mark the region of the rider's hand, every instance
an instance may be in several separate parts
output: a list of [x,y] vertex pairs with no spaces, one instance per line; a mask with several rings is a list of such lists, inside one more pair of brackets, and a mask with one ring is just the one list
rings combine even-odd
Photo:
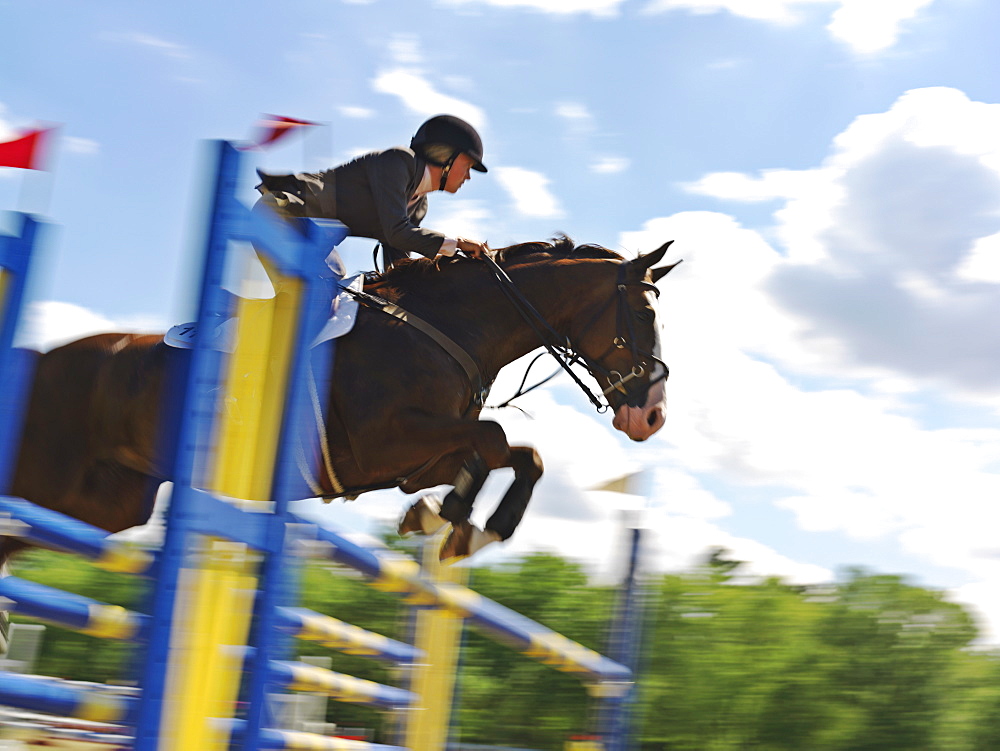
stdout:
[[484,254],[489,252],[488,244],[462,238],[457,238],[457,248],[467,255],[478,260]]

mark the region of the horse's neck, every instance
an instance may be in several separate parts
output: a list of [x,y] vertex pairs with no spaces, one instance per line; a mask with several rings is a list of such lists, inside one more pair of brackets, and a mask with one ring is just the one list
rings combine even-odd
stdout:
[[[442,275],[428,288],[398,295],[391,288],[373,290],[435,326],[465,350],[477,364],[485,380],[490,383],[504,366],[540,347],[543,343],[535,329],[546,330],[545,325],[538,322],[532,327],[502,291],[497,280],[483,268],[465,264],[446,278]],[[614,278],[608,277],[606,291],[600,287],[602,275],[597,273],[594,259],[583,259],[555,264],[548,260],[517,259],[516,263],[503,264],[518,291],[561,337],[571,336],[573,323],[587,317],[585,310],[592,306],[596,296],[610,295]],[[431,284],[431,278],[425,278],[418,283]]]
[[[560,265],[557,269],[539,264],[525,264],[510,272],[517,289],[553,330],[562,337],[570,336],[571,322],[578,319],[590,305],[593,291],[586,278],[593,275],[581,263]],[[535,321],[533,327],[502,292],[496,281],[492,280],[489,287],[482,290],[482,303],[476,305],[476,318],[483,334],[473,346],[475,351],[469,353],[483,366],[487,379],[492,380],[502,367],[542,346],[538,331],[547,331],[545,324]]]

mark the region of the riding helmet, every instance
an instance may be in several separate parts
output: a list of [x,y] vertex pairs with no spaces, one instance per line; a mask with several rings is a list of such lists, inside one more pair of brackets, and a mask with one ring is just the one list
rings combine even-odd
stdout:
[[439,115],[429,119],[421,125],[411,140],[410,147],[416,151],[421,151],[421,147],[431,144],[443,144],[451,146],[468,155],[473,161],[473,169],[484,173],[488,170],[482,162],[483,156],[483,146],[481,138],[478,133],[470,124],[459,118],[451,115]]

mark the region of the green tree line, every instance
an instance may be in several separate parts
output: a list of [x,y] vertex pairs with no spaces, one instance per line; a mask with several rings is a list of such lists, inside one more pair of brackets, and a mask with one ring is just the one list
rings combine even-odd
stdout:
[[[651,578],[645,590],[646,622],[634,715],[643,751],[893,751],[991,751],[1000,748],[1000,653],[973,647],[979,631],[971,614],[936,591],[914,585],[904,577],[855,569],[844,571],[837,582],[820,586],[794,586],[779,579],[748,580],[723,551],[714,551],[694,570]],[[592,706],[580,681],[518,654],[469,628],[462,641],[455,709],[455,741],[557,751],[570,736],[591,731]],[[484,595],[594,649],[603,650],[615,602],[614,589],[590,584],[580,565],[549,554],[535,554],[507,566],[474,569],[470,585]],[[401,599],[366,586],[362,580],[326,563],[310,563],[303,572],[301,605],[397,639],[409,640],[409,610]],[[37,667],[39,673],[99,682],[130,680],[135,647],[49,627]],[[145,594],[141,579],[105,573],[71,557],[38,550],[17,560],[16,575],[132,609],[142,610]],[[333,669],[383,683],[399,683],[397,671],[370,660],[341,654],[306,643],[295,644],[300,655],[330,655]],[[330,701],[327,719],[346,727],[384,728],[375,737],[386,741],[386,723],[376,710]]]

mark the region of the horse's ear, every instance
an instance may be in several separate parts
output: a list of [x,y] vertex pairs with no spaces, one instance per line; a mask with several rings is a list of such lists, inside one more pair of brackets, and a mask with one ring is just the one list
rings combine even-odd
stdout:
[[681,259],[669,265],[652,269],[651,272],[651,277],[654,283],[657,282],[669,273],[674,268],[681,263],[683,259]]
[[648,270],[661,260],[673,242],[673,240],[667,242],[659,248],[647,254],[640,254],[632,263],[636,266],[644,270]]

